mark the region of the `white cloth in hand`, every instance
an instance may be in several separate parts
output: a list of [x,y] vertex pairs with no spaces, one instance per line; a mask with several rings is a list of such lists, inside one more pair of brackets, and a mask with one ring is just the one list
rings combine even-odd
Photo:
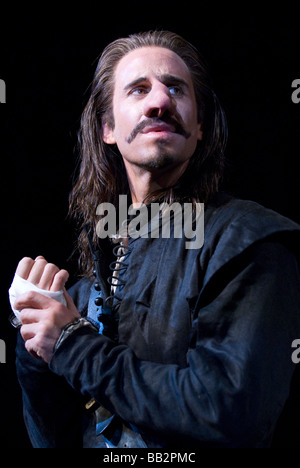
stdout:
[[57,292],[46,290],[39,288],[35,285],[27,280],[23,279],[23,278],[16,274],[15,275],[13,281],[9,290],[9,298],[12,309],[19,323],[21,324],[19,315],[20,311],[19,311],[14,308],[14,304],[18,296],[22,294],[30,291],[34,291],[44,295],[45,296],[56,300],[66,306],[66,301],[62,290]]

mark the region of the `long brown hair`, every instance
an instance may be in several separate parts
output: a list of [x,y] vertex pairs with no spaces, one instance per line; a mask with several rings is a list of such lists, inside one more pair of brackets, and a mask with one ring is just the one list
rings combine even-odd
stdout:
[[198,112],[198,121],[202,124],[203,138],[198,144],[187,169],[175,186],[165,189],[159,194],[155,194],[155,198],[170,203],[177,201],[207,202],[212,195],[218,191],[224,164],[224,153],[227,136],[227,127],[224,112],[212,88],[205,63],[194,46],[177,34],[167,31],[149,31],[118,39],[108,45],[104,50],[99,60],[91,86],[91,93],[82,115],[78,141],[81,160],[79,175],[70,196],[70,213],[79,224],[80,232],[78,240],[81,267],[84,273],[90,273],[92,265],[87,239],[81,228],[88,224],[92,226],[93,240],[97,242],[95,227],[97,220],[96,209],[99,203],[109,202],[118,208],[119,194],[129,194],[127,177],[122,158],[116,146],[104,144],[102,137],[102,126],[106,121],[113,129],[114,123],[112,104],[114,88],[114,72],[118,63],[126,54],[140,47],[155,46],[169,49],[181,57],[189,68],[194,86]]

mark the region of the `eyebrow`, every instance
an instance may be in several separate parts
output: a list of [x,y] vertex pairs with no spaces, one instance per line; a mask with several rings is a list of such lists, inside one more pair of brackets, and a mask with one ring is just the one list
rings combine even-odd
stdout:
[[146,77],[140,77],[136,79],[127,84],[124,88],[124,91],[126,91],[131,88],[134,87],[139,84],[148,80],[147,79]]
[[[189,86],[187,82],[183,79],[174,75],[170,74],[163,74],[160,76],[158,76],[158,80],[163,83],[167,85],[168,84],[179,85],[184,86],[188,88]],[[132,81],[126,85],[125,84],[124,91],[126,91],[148,80],[148,78],[143,76]]]

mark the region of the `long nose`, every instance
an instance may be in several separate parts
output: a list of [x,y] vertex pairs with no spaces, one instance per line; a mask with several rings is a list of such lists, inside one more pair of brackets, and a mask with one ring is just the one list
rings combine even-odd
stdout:
[[144,105],[143,112],[146,117],[156,117],[161,118],[166,111],[173,111],[175,107],[174,100],[169,91],[169,88],[160,82],[153,85],[146,98],[144,101]]

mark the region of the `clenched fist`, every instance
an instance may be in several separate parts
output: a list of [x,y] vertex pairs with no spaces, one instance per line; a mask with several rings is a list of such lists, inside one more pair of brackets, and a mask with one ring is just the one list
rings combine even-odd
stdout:
[[55,292],[63,289],[66,302],[66,306],[51,298],[46,297],[38,292],[32,291],[20,295],[16,300],[14,305],[15,309],[20,310],[20,317],[22,324],[20,331],[25,342],[25,346],[28,352],[35,357],[43,358],[48,363],[53,355],[55,345],[60,335],[63,328],[69,323],[80,317],[79,313],[71,298],[66,291],[64,286],[70,274],[65,270],[61,270],[55,265],[47,262],[44,257],[40,256],[34,260],[28,257],[23,258],[19,263],[15,274],[32,283],[41,289]]

